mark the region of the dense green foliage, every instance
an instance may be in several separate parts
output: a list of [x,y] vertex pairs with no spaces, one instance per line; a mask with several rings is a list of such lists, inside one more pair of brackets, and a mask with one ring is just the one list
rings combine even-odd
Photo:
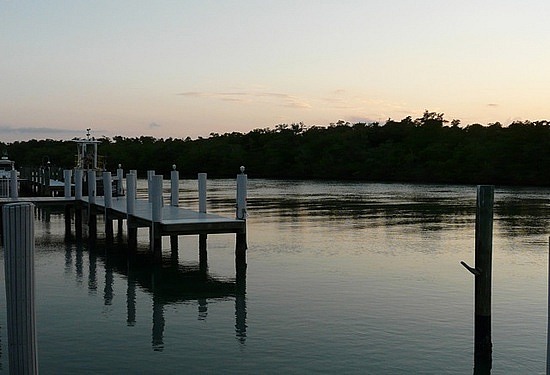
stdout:
[[[120,162],[126,170],[135,169],[144,174],[149,168],[168,175],[173,163],[184,177],[194,177],[199,172],[207,172],[210,177],[233,177],[242,165],[246,166],[248,175],[255,177],[297,179],[335,179],[437,183],[493,184],[520,185],[550,185],[550,122],[516,122],[504,127],[497,123],[486,126],[476,124],[460,127],[457,119],[447,123],[442,114],[426,111],[420,119],[408,117],[400,121],[389,120],[383,125],[376,123],[360,123],[352,124],[341,121],[326,127],[306,127],[302,124],[281,124],[272,129],[256,129],[244,134],[240,133],[214,134],[205,139],[156,139],[152,137],[127,138],[123,137],[101,138],[100,153],[107,157],[109,170],[114,170]],[[74,166],[75,143],[71,141],[32,140],[0,145],[19,166],[39,165],[48,159],[54,164],[65,168]]]

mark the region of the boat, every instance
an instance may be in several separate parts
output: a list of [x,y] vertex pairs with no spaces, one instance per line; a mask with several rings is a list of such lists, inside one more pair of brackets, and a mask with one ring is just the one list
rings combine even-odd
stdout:
[[73,139],[77,144],[77,153],[75,163],[75,168],[84,170],[85,171],[92,170],[96,171],[96,173],[100,178],[100,173],[105,170],[105,158],[98,154],[98,146],[101,142],[90,135],[91,128],[87,128],[86,138]]
[[4,152],[4,153],[0,159],[0,178],[1,178],[9,179],[11,175],[11,171],[16,169],[15,168],[15,162],[9,159],[6,152]]
[[[106,158],[103,156],[98,154],[98,146],[101,142],[90,135],[91,128],[87,128],[86,138],[77,138],[73,140],[77,145],[77,153],[75,159],[75,169],[79,169],[83,171],[83,178],[84,182],[83,189],[84,194],[87,194],[87,187],[88,171],[94,171],[96,176],[97,190],[97,194],[103,195],[103,179],[102,174],[106,169]],[[112,192],[113,196],[125,195],[123,189],[117,187],[123,183],[118,180],[117,176],[113,176],[112,181],[113,190]]]
[[11,183],[10,184],[12,170],[15,170],[15,162],[9,159],[6,152],[0,157],[0,197],[10,197],[10,193]]

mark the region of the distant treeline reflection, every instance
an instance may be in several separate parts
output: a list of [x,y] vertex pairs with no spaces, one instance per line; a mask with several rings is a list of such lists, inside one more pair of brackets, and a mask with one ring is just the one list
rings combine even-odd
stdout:
[[[148,168],[167,175],[174,163],[183,177],[196,177],[197,172],[207,172],[210,177],[233,177],[240,165],[245,165],[249,174],[257,178],[314,179],[339,179],[372,181],[549,186],[550,182],[550,124],[547,120],[515,122],[505,127],[498,123],[483,126],[479,124],[460,126],[460,120],[447,121],[442,113],[426,111],[422,117],[413,120],[410,116],[398,121],[389,119],[384,123],[351,123],[340,121],[325,127],[317,126],[306,127],[303,123],[279,124],[273,129],[255,129],[245,134],[236,132],[221,134],[211,133],[209,138],[159,139],[148,136],[129,138],[118,136],[112,138],[101,137],[100,153],[107,157],[109,170],[114,170],[120,162],[125,170],[136,169],[144,173]],[[64,168],[74,166],[75,145],[72,141],[33,140],[0,145],[19,166],[40,165],[45,160]]]

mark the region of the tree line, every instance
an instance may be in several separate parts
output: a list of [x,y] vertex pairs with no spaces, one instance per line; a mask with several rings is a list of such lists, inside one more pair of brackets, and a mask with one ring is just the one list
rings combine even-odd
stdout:
[[[506,126],[496,122],[485,126],[478,124],[460,126],[460,120],[447,121],[442,113],[426,111],[421,118],[414,119],[409,116],[399,121],[389,119],[384,123],[352,123],[341,121],[325,126],[306,127],[303,123],[279,124],[273,128],[255,129],[247,133],[234,132],[222,134],[213,133],[207,138],[175,138],[159,139],[148,136],[130,138],[120,136],[100,138],[99,152],[107,158],[107,169],[114,171],[120,162],[125,170],[136,169],[142,173],[149,169],[168,176],[174,163],[182,177],[194,178],[198,172],[206,172],[211,177],[234,177],[241,165],[245,165],[248,174],[255,178],[356,180],[386,182],[443,183],[550,186],[550,121],[530,121],[514,122]],[[47,139],[0,144],[18,166],[37,166],[49,161],[53,165],[71,169],[75,164],[76,145],[73,141]]]

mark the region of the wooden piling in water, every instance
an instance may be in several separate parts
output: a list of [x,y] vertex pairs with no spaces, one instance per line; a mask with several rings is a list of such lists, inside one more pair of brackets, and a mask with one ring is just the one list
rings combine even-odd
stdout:
[[550,375],[550,238],[549,236],[549,240],[548,263],[548,281],[547,279],[548,287],[548,292],[547,290],[548,295],[547,304],[548,304],[547,315],[547,344],[546,367],[546,375]]
[[[237,177],[236,208],[236,218],[242,220],[246,220],[247,214],[246,204],[247,202],[247,175],[244,173],[245,169],[242,165],[240,168],[241,173]],[[246,260],[247,240],[246,229],[242,232],[236,234],[236,240],[235,257],[237,277],[239,278],[241,275],[245,274],[247,265]]]
[[14,203],[5,205],[2,211],[4,236],[3,241],[5,252],[5,275],[7,310],[9,373],[18,374],[38,374],[38,368],[37,355],[35,299],[34,248],[34,205],[30,203]]
[[491,296],[492,284],[492,249],[493,227],[493,218],[494,186],[482,185],[477,188],[476,236],[475,249],[475,268],[480,272],[475,278],[475,357],[479,356],[490,357],[492,352],[491,327],[491,312],[492,300]]
[[491,295],[492,289],[492,252],[493,220],[494,186],[490,185],[479,185],[477,189],[475,236],[475,267],[471,267],[463,261],[460,263],[475,276],[475,284],[474,291],[475,295],[474,334],[474,374],[489,374],[492,367],[491,313],[492,301]]

